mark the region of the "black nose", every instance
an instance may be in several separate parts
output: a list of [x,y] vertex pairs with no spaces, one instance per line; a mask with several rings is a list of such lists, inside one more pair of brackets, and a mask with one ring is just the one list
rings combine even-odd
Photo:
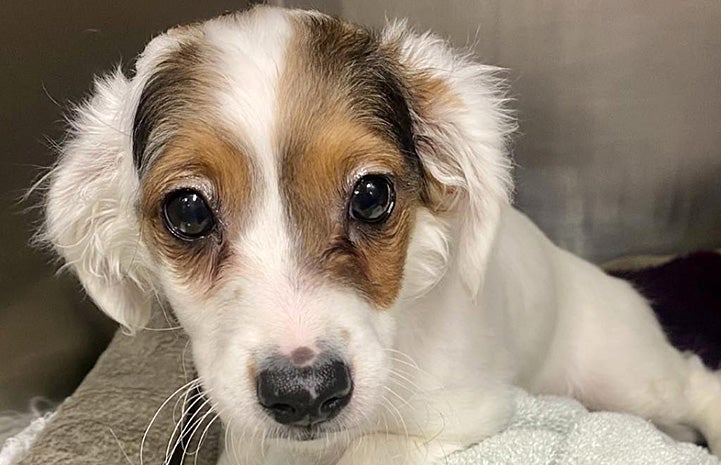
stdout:
[[287,359],[280,357],[274,357],[271,363],[257,375],[256,384],[258,401],[277,422],[285,425],[310,426],[332,419],[349,403],[352,394],[353,386],[349,368],[344,362],[337,359],[324,359],[320,357],[312,366],[296,367]]

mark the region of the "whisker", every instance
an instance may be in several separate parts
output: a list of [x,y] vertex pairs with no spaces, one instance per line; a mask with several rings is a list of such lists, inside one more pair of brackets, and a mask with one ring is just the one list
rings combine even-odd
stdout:
[[[391,370],[390,377],[391,381],[395,382],[398,386],[403,388],[414,393],[420,393],[426,391],[413,381],[407,377],[401,374],[394,370]],[[405,386],[397,380],[393,379],[395,377],[408,384]]]
[[182,446],[184,454],[187,455],[188,453],[187,449],[189,445],[191,445],[193,438],[205,419],[210,415],[214,413],[212,409],[202,415],[196,419],[196,418],[205,406],[209,404],[210,400],[208,399],[201,404],[193,414],[187,423],[187,427],[184,425],[182,432],[180,445]]
[[431,373],[425,370],[410,356],[399,350],[393,349],[386,349],[386,351],[403,356],[406,360],[391,356],[392,360],[413,369],[418,372],[428,377],[432,380],[436,380],[438,378]]
[[211,415],[214,415],[214,411],[210,410],[193,423],[192,430],[187,436],[187,440],[183,442],[182,446],[184,456],[191,455],[197,452],[199,447],[197,445],[194,451],[190,452],[189,453],[188,448],[192,446],[193,439],[202,426],[204,421]]
[[220,417],[220,413],[216,413],[216,414],[208,423],[205,429],[201,435],[196,448],[195,453],[194,465],[197,465],[197,461],[200,454],[200,450],[203,443],[214,422]]
[[184,395],[179,397],[176,401],[173,408],[172,416],[173,422],[177,421],[176,419],[178,407],[182,400],[182,410],[180,414],[180,419],[184,415],[185,411],[188,406],[188,402],[198,396],[202,395],[199,391],[195,390],[195,386],[191,386],[186,390]]
[[185,389],[189,386],[195,383],[199,383],[200,381],[197,377],[177,389],[171,394],[166,399],[159,407],[154,414],[144,432],[141,442],[139,451],[140,459],[140,465],[143,465],[144,461],[144,448],[148,433],[150,429],[156,420],[158,416],[162,410],[168,403],[168,402],[180,392]]
[[192,373],[192,369],[190,370],[186,367],[187,357],[186,359],[186,354],[191,342],[189,338],[188,339],[181,353],[181,364],[186,380],[188,377],[188,372],[191,371]]
[[129,456],[127,454],[123,446],[122,442],[121,442],[112,428],[108,426],[108,428],[111,434],[115,440],[120,450],[127,462],[131,465],[133,465],[133,463]]
[[400,355],[407,359],[408,362],[405,362],[411,364],[416,367],[419,367],[418,363],[409,355],[404,352],[397,349],[391,348],[384,348],[385,351]]
[[401,403],[402,401],[404,407],[411,407],[411,405],[408,400],[405,399],[398,394],[391,388],[387,386],[383,386],[384,389],[396,397]]
[[228,423],[227,425],[224,425],[223,438],[223,449],[222,453],[226,454],[230,453],[228,449],[228,438],[233,419],[231,418]]
[[[175,426],[172,433],[169,438],[165,454],[167,464],[170,461],[178,445],[183,446],[187,436],[186,429],[190,425],[202,406],[194,412],[192,416],[186,420],[185,415],[186,413],[200,402],[204,397],[201,391],[198,392],[190,396],[195,398],[188,406],[184,402],[183,413],[178,421],[175,420]],[[192,386],[189,390],[195,389],[196,386]],[[204,406],[207,401],[204,401],[203,404]]]
[[384,406],[387,412],[392,415],[396,423],[396,427],[402,427],[404,431],[404,436],[408,438],[408,433],[406,425],[400,413],[396,407],[384,396],[381,398],[384,402]]

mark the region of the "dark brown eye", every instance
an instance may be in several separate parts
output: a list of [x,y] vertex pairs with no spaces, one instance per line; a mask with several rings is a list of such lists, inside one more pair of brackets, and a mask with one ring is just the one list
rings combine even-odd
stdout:
[[349,213],[350,217],[356,220],[368,223],[377,223],[386,220],[392,212],[395,201],[395,193],[392,182],[387,176],[381,175],[366,175],[359,179],[354,186],[349,205]]
[[191,189],[183,189],[172,192],[167,196],[163,205],[163,215],[166,228],[174,235],[182,240],[191,241],[201,238],[209,234],[215,226],[215,220],[212,212],[204,198],[199,192]]

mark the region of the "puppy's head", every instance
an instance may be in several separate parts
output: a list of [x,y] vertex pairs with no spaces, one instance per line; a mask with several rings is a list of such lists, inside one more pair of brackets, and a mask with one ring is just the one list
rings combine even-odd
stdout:
[[300,439],[360,426],[374,414],[388,377],[398,310],[431,289],[450,267],[472,295],[477,291],[501,205],[508,201],[509,175],[504,141],[510,128],[491,69],[471,62],[431,35],[415,36],[399,23],[378,34],[321,14],[264,7],[173,30],[153,40],[138,61],[135,77],[127,78],[118,72],[98,82],[94,96],[77,112],[72,135],[51,178],[46,204],[46,235],[102,309],[132,331],[146,324],[156,298],[169,304],[191,339],[196,365],[206,391],[226,422]]

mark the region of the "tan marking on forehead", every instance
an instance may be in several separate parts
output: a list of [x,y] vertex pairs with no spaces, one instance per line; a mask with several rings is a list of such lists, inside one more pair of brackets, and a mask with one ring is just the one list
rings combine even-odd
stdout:
[[[227,137],[218,131],[199,124],[182,128],[149,167],[141,186],[141,205],[146,239],[156,245],[152,250],[170,264],[176,275],[203,294],[218,284],[220,274],[229,257],[230,251],[228,238],[238,235],[252,215],[253,167],[250,158]],[[194,242],[185,242],[174,237],[164,226],[162,206],[167,194],[181,188],[195,188],[203,193],[216,218],[216,230],[212,235]]]
[[[389,83],[373,81],[381,78],[382,54],[374,37],[358,27],[332,19],[307,21],[306,17],[296,23],[297,48],[289,52],[279,91],[279,106],[282,110],[279,127],[280,181],[296,242],[297,259],[302,269],[321,277],[354,287],[379,308],[387,308],[394,302],[401,287],[406,252],[421,187],[420,171],[411,154],[401,152],[399,137],[386,117],[393,112],[384,86]],[[395,181],[396,203],[393,213],[385,223],[369,225],[347,218],[347,203],[355,181],[353,176],[362,170],[372,173],[388,173]]]
[[[303,137],[293,136],[293,143],[286,146],[287,154],[283,161],[281,182],[284,188],[293,187],[298,195],[294,200],[299,208],[308,203],[325,203],[327,207],[330,199],[337,200],[336,208],[344,207],[347,199],[338,196],[351,188],[355,179],[365,172],[374,173],[386,173],[396,175],[406,174],[407,168],[396,147],[370,130],[353,121],[350,117],[339,115],[328,119],[326,124],[312,128],[307,127]],[[335,221],[339,219],[329,207],[328,213],[317,220]]]

